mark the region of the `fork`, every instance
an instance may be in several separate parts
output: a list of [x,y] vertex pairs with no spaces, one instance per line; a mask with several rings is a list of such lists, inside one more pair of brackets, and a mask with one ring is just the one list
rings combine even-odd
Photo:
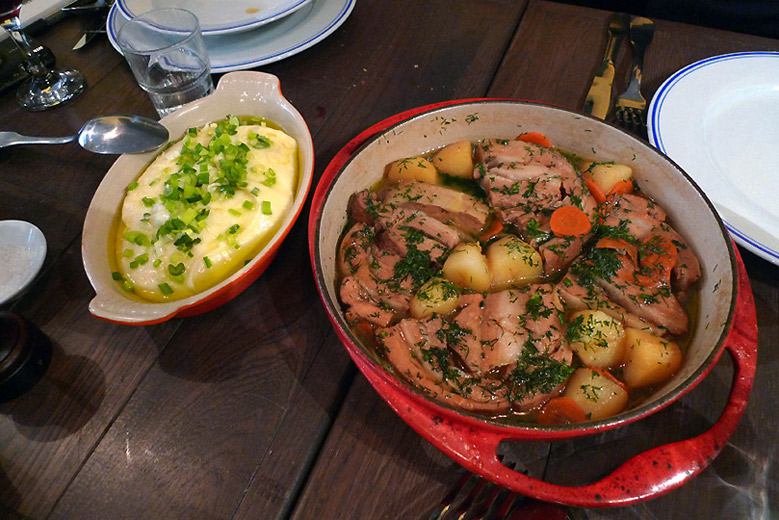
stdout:
[[[517,495],[501,488],[463,469],[459,478],[430,516],[430,520],[456,519],[460,520],[478,518],[505,518],[515,502]],[[508,462],[507,467],[514,469],[515,465],[513,462]],[[467,495],[461,498],[461,494],[468,490]]]
[[[462,473],[456,482],[429,517],[430,520],[500,519],[507,518],[511,512],[512,517],[522,518],[531,512],[537,514],[532,518],[586,520],[586,516],[577,515],[571,516],[572,511],[567,511],[561,507],[536,501],[502,488],[462,469]],[[511,459],[511,455],[499,455],[500,460],[510,469],[514,469],[522,465]],[[526,469],[521,470],[527,474]]]
[[615,115],[618,123],[627,128],[637,132],[643,131],[646,124],[646,116],[647,102],[641,92],[641,86],[643,63],[645,50],[652,41],[654,30],[654,22],[648,18],[633,16],[630,22],[629,36],[634,55],[634,59],[631,74],[631,79],[627,88],[618,98],[615,105]]

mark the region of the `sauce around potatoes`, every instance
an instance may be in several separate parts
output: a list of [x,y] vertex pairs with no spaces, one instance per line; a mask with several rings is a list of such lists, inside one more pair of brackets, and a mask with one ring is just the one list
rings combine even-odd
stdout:
[[598,420],[620,412],[672,377],[681,365],[683,353],[678,343],[689,331],[689,316],[684,306],[690,302],[701,270],[694,252],[666,220],[664,209],[641,194],[627,165],[588,162],[554,148],[539,133],[514,139],[486,139],[476,142],[459,141],[430,154],[402,159],[385,166],[385,180],[373,190],[354,193],[349,204],[349,219],[338,250],[340,299],[355,333],[387,360],[398,375],[435,399],[463,410],[548,424]]
[[252,259],[274,234],[292,204],[297,183],[297,144],[293,138],[263,119],[230,117],[200,128],[190,128],[183,138],[159,154],[137,179],[129,185],[123,202],[115,239],[115,254],[117,269],[112,276],[125,290],[147,300],[158,302],[184,298],[212,287],[231,275]]

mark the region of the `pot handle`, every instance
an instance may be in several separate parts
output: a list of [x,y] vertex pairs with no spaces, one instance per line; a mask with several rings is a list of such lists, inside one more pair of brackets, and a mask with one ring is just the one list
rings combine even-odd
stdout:
[[[565,486],[548,483],[512,470],[502,464],[497,457],[497,449],[502,440],[511,440],[505,433],[476,431],[466,424],[445,419],[425,408],[401,405],[392,408],[420,434],[439,447],[466,468],[516,492],[541,500],[583,507],[624,506],[659,496],[679,487],[701,472],[720,452],[737,426],[745,410],[753,382],[757,357],[757,329],[754,299],[744,265],[738,252],[734,247],[738,268],[738,295],[733,323],[725,346],[734,360],[734,378],[727,405],[716,423],[707,431],[693,438],[656,447],[633,457],[601,480],[584,486]],[[372,378],[374,382],[386,387],[382,390],[391,394],[395,390],[379,378]]]

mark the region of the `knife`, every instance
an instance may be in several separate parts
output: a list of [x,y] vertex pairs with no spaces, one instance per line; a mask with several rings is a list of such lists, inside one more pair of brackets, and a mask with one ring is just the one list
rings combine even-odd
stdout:
[[83,33],[72,49],[74,51],[82,48],[99,34],[106,34],[105,25],[108,7],[105,0],[97,0],[87,4],[75,3],[81,5],[70,5],[61,9],[62,12],[68,14],[75,14],[82,13],[85,17],[82,22]]
[[611,18],[608,27],[608,40],[604,56],[601,64],[593,79],[585,100],[583,110],[584,112],[600,119],[604,119],[608,113],[611,105],[613,80],[615,76],[615,62],[618,50],[628,29],[628,16],[621,13],[614,13]]
[[73,47],[72,50],[76,51],[84,47],[88,43],[96,36],[100,34],[106,34],[106,30],[85,30],[81,37]]

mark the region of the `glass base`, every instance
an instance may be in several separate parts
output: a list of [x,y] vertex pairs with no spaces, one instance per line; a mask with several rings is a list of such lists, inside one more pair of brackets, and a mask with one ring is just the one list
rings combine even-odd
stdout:
[[32,76],[22,83],[17,92],[17,101],[26,109],[32,111],[42,111],[59,105],[69,101],[80,95],[86,89],[86,80],[78,70],[70,69],[68,70],[57,70],[49,72],[41,76]]

